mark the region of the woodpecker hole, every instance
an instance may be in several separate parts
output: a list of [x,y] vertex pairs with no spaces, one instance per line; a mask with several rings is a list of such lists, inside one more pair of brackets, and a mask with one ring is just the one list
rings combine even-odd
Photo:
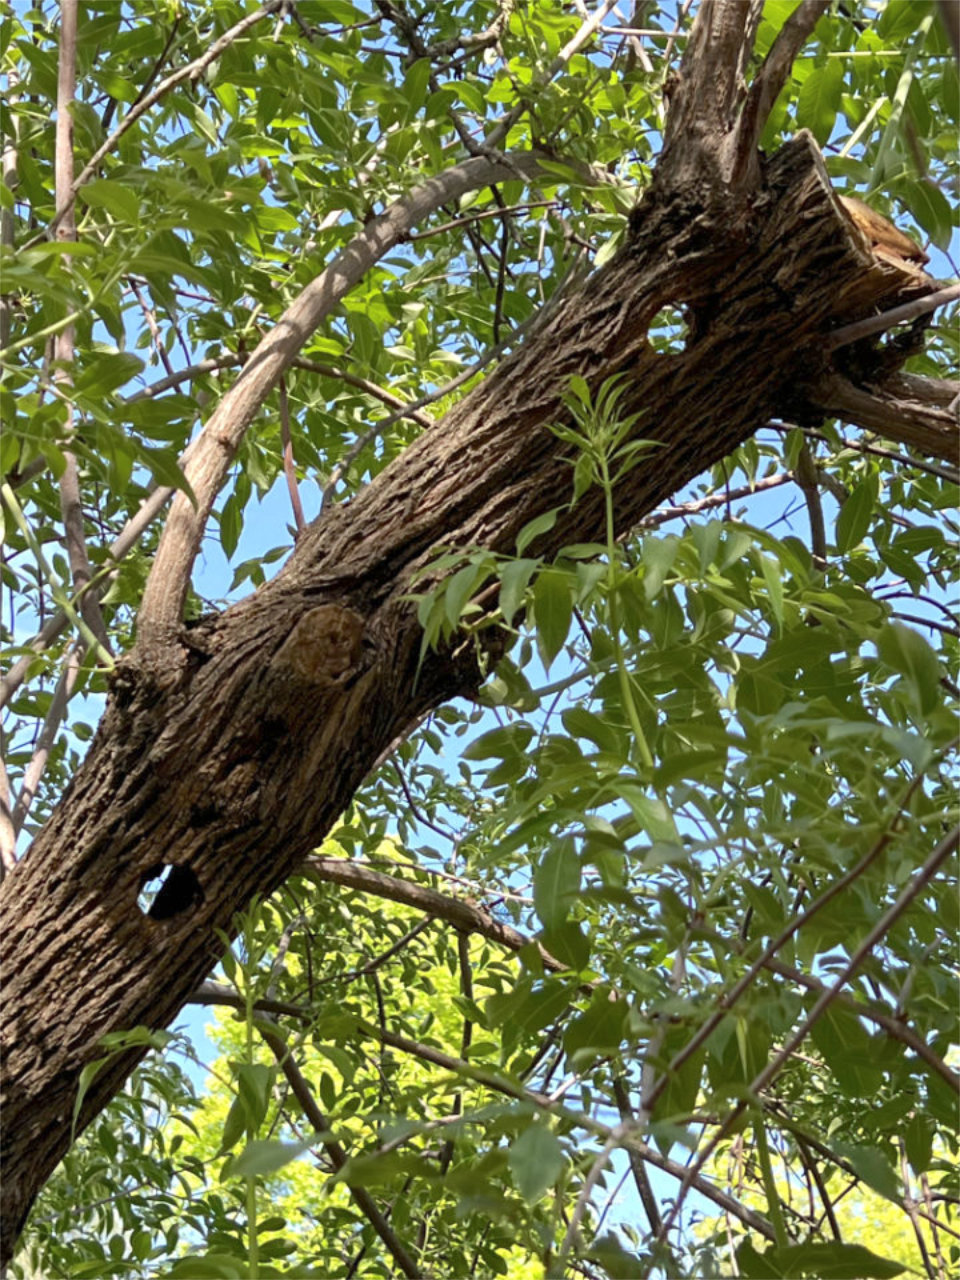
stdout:
[[154,920],[161,921],[169,920],[201,904],[204,896],[198,879],[190,867],[169,863],[157,863],[141,875],[137,903],[141,913]]

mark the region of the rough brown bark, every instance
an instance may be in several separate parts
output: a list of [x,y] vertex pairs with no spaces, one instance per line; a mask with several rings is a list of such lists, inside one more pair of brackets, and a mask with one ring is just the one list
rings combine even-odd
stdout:
[[[446,547],[480,545],[510,554],[518,530],[540,512],[569,503],[572,471],[548,425],[562,417],[562,396],[573,372],[597,386],[612,373],[625,375],[624,411],[642,411],[636,434],[662,442],[648,463],[629,472],[617,491],[617,519],[625,530],[688,480],[725,455],[771,417],[810,419],[837,367],[823,340],[828,331],[909,297],[918,284],[870,255],[838,208],[812,140],[802,135],[762,167],[758,185],[706,210],[689,192],[655,185],[634,217],[629,247],[557,310],[537,334],[350,504],[335,508],[303,533],[289,562],[275,580],[232,609],[184,631],[159,662],[135,649],[118,670],[104,719],[86,760],[28,855],[7,878],[0,895],[0,934],[7,989],[4,1007],[3,1256],[8,1258],[32,1200],[68,1146],[79,1075],[108,1030],[168,1024],[213,965],[221,948],[217,937],[254,893],[270,894],[322,839],[383,751],[432,706],[477,687],[482,676],[473,650],[429,655],[418,672],[421,634],[410,599],[411,575]],[[566,542],[599,540],[604,525],[600,496],[588,493],[536,548],[548,555]],[[183,869],[184,891],[163,920],[144,917],[135,903],[143,878],[160,863]],[[112,1058],[93,1082],[81,1112],[80,1129],[110,1101],[141,1054],[137,1050]],[[652,319],[666,305],[686,309],[690,330],[682,352],[658,355],[645,339]]]

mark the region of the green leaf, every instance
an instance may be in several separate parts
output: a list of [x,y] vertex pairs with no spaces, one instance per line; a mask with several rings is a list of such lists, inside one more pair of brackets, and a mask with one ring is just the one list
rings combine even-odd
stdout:
[[567,917],[574,899],[579,893],[581,877],[581,866],[572,838],[567,837],[553,844],[542,857],[534,872],[533,885],[534,906],[538,917],[546,929],[558,928]]
[[129,186],[107,179],[91,179],[80,189],[80,198],[89,206],[103,208],[119,220],[136,226],[139,221],[139,201],[135,191]]
[[301,1157],[313,1145],[312,1141],[289,1143],[276,1140],[256,1140],[248,1143],[242,1152],[230,1161],[227,1178],[256,1177],[273,1173]]
[[240,1140],[248,1130],[248,1115],[246,1099],[239,1095],[234,1098],[228,1111],[225,1119],[218,1150],[218,1154],[223,1155],[230,1151]]
[[182,471],[175,451],[170,449],[160,449],[142,445],[138,452],[139,459],[147,466],[154,478],[160,485],[181,490],[189,497],[192,503],[196,506],[196,499],[192,489]]
[[661,798],[649,796],[642,785],[625,778],[618,777],[609,784],[628,804],[639,827],[648,832],[652,840],[680,845],[680,838],[672,815]]
[[499,597],[499,606],[505,623],[510,626],[521,604],[531,577],[540,565],[540,561],[532,559],[514,559],[502,565],[500,572],[501,587]]
[[453,575],[445,585],[444,596],[444,609],[446,619],[451,628],[456,628],[459,624],[464,610],[479,581],[486,573],[485,567],[471,562]]
[[170,1280],[242,1280],[249,1275],[249,1269],[244,1259],[231,1254],[216,1252],[212,1252],[201,1255],[192,1254],[187,1257],[176,1260],[166,1273]]
[[117,352],[97,355],[93,361],[77,376],[74,384],[75,390],[90,395],[104,395],[123,385],[141,373],[145,366],[141,359],[129,352]]
[[542,1123],[534,1122],[511,1145],[508,1157],[508,1163],[515,1184],[526,1202],[532,1204],[539,1200],[555,1182],[563,1170],[566,1163],[561,1143],[554,1133]]
[[532,543],[542,534],[550,531],[554,527],[561,508],[554,508],[538,516],[526,524],[521,530],[517,537],[516,542],[517,555],[522,556],[527,547]]
[[899,1203],[903,1193],[901,1182],[893,1167],[885,1154],[879,1147],[835,1141],[832,1145],[837,1154],[845,1158],[853,1167],[858,1177],[879,1194],[895,1203]]
[[544,667],[548,669],[562,647],[568,634],[573,612],[573,605],[570,575],[562,570],[548,568],[541,571],[534,585],[534,615],[536,624],[538,648]]
[[575,972],[582,972],[587,968],[590,958],[590,941],[579,922],[565,920],[555,928],[545,930],[541,937],[541,942],[548,952]]
[[910,1118],[903,1131],[904,1143],[909,1162],[915,1174],[919,1176],[930,1168],[935,1130],[934,1121],[930,1115],[917,1111]]
[[423,105],[426,99],[431,71],[431,64],[428,58],[422,58],[414,62],[407,72],[399,91],[408,106],[404,118],[407,123],[413,119],[417,112]]
[[784,598],[781,565],[772,558],[757,552],[756,557],[759,563],[766,587],[771,610],[779,626],[783,626],[784,614],[783,602]]
[[941,667],[937,655],[924,638],[915,630],[899,622],[892,622],[883,629],[877,643],[879,656],[886,665],[903,676],[917,706],[923,714],[929,714],[937,705],[941,699],[940,688]]
[[867,532],[878,496],[879,486],[876,476],[870,476],[862,481],[844,501],[836,522],[836,544],[841,553],[845,553],[859,545]]
[[564,709],[561,719],[570,736],[586,738],[595,744],[599,750],[626,759],[626,742],[608,720],[581,706]]
[[895,190],[918,223],[938,248],[944,251],[948,250],[953,232],[954,214],[946,197],[937,185],[927,178],[914,181],[903,180],[896,184]]
[[890,1280],[908,1269],[905,1264],[882,1258],[863,1246],[836,1241],[812,1243],[768,1249],[762,1257],[770,1269],[769,1274],[791,1277],[802,1276],[817,1280]]
[[646,599],[651,600],[658,594],[676,558],[681,542],[674,534],[663,538],[648,537],[644,539],[642,555],[644,567],[643,585]]
[[800,127],[809,129],[821,147],[825,145],[832,133],[843,90],[843,66],[840,59],[829,58],[819,66],[813,69],[802,83],[797,96],[797,122]]
[[248,1128],[254,1130],[258,1128],[266,1116],[274,1080],[274,1070],[263,1064],[242,1063],[237,1070],[238,1094],[245,1101]]
[[228,560],[232,559],[237,546],[243,527],[243,509],[236,492],[228,496],[219,514],[220,539],[223,552]]
[[482,760],[492,758],[503,759],[523,754],[533,735],[533,727],[521,721],[491,730],[469,744],[462,754],[465,760]]

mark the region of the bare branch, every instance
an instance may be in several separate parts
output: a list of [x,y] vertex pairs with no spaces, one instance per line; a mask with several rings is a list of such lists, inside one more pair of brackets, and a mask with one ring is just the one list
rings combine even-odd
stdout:
[[[530,945],[530,939],[515,929],[495,919],[489,912],[474,904],[416,883],[374,871],[351,860],[325,856],[316,856],[306,860],[303,870],[322,881],[334,883],[409,906],[463,929],[478,934],[502,945],[511,951],[517,952]],[[555,972],[565,971],[566,967],[540,945],[539,950],[544,966]]]
[[755,494],[794,482],[794,477],[790,472],[762,478],[754,482],[679,504],[662,508],[640,521],[636,527],[640,529],[654,528],[674,519],[692,516],[717,507],[727,506],[731,502],[750,497]]
[[896,325],[905,323],[960,298],[960,284],[954,284],[947,287],[920,297],[884,313],[861,320],[836,330],[830,335],[825,344],[828,351],[847,345],[863,337],[884,331]]
[[[347,1153],[339,1142],[330,1135],[330,1125],[316,1103],[309,1085],[294,1059],[290,1048],[282,1034],[261,1017],[257,1021],[257,1029],[272,1051],[306,1117],[318,1134],[324,1135],[320,1141],[335,1170],[339,1172],[347,1163]],[[405,1276],[416,1280],[422,1273],[379,1209],[370,1193],[362,1185],[346,1182],[347,1188],[358,1207],[369,1222]]]
[[21,832],[36,794],[58,732],[65,718],[68,704],[73,692],[80,669],[80,656],[75,646],[69,652],[49,706],[32,756],[24,775],[13,811],[12,820],[15,837]]
[[742,177],[750,166],[755,165],[760,138],[770,112],[789,76],[794,61],[813,31],[819,19],[829,6],[829,0],[803,0],[784,23],[749,89],[734,140],[738,178]]
[[5,762],[0,753],[0,882],[6,871],[11,870],[15,865],[16,836],[13,828],[10,784]]
[[[960,439],[958,435],[956,415],[945,408],[935,407],[929,402],[898,398],[898,394],[909,394],[916,385],[915,379],[892,379],[874,391],[856,386],[841,375],[835,374],[821,379],[816,388],[817,407],[826,413],[910,447],[925,455],[938,458],[954,467],[960,466]],[[925,379],[926,386],[936,385],[935,380]]]
[[206,522],[243,435],[282,374],[326,315],[378,260],[399,243],[419,221],[444,204],[482,186],[508,180],[518,172],[530,177],[540,170],[541,156],[529,151],[503,161],[474,156],[412,189],[364,229],[302,292],[255,349],[236,382],[226,394],[195,442],[185,473],[197,500],[195,504],[183,493],[174,500],[144,592],[138,626],[142,652],[158,660],[179,628],[192,566],[198,552]]
[[285,382],[282,377],[279,384],[280,415],[283,469],[294,518],[294,526],[297,536],[301,533],[306,524],[297,483],[291,431],[288,399]]
[[817,469],[808,443],[804,440],[799,451],[795,473],[795,479],[803,494],[807,506],[811,539],[811,552],[815,563],[822,568],[826,568],[827,558],[827,544],[823,511],[821,502]]

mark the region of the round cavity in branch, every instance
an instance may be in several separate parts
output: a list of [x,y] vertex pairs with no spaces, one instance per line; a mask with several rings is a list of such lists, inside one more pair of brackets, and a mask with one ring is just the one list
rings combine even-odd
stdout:
[[169,920],[201,904],[204,897],[198,878],[189,866],[166,863],[156,863],[141,875],[137,901],[138,910],[151,919],[160,921]]

